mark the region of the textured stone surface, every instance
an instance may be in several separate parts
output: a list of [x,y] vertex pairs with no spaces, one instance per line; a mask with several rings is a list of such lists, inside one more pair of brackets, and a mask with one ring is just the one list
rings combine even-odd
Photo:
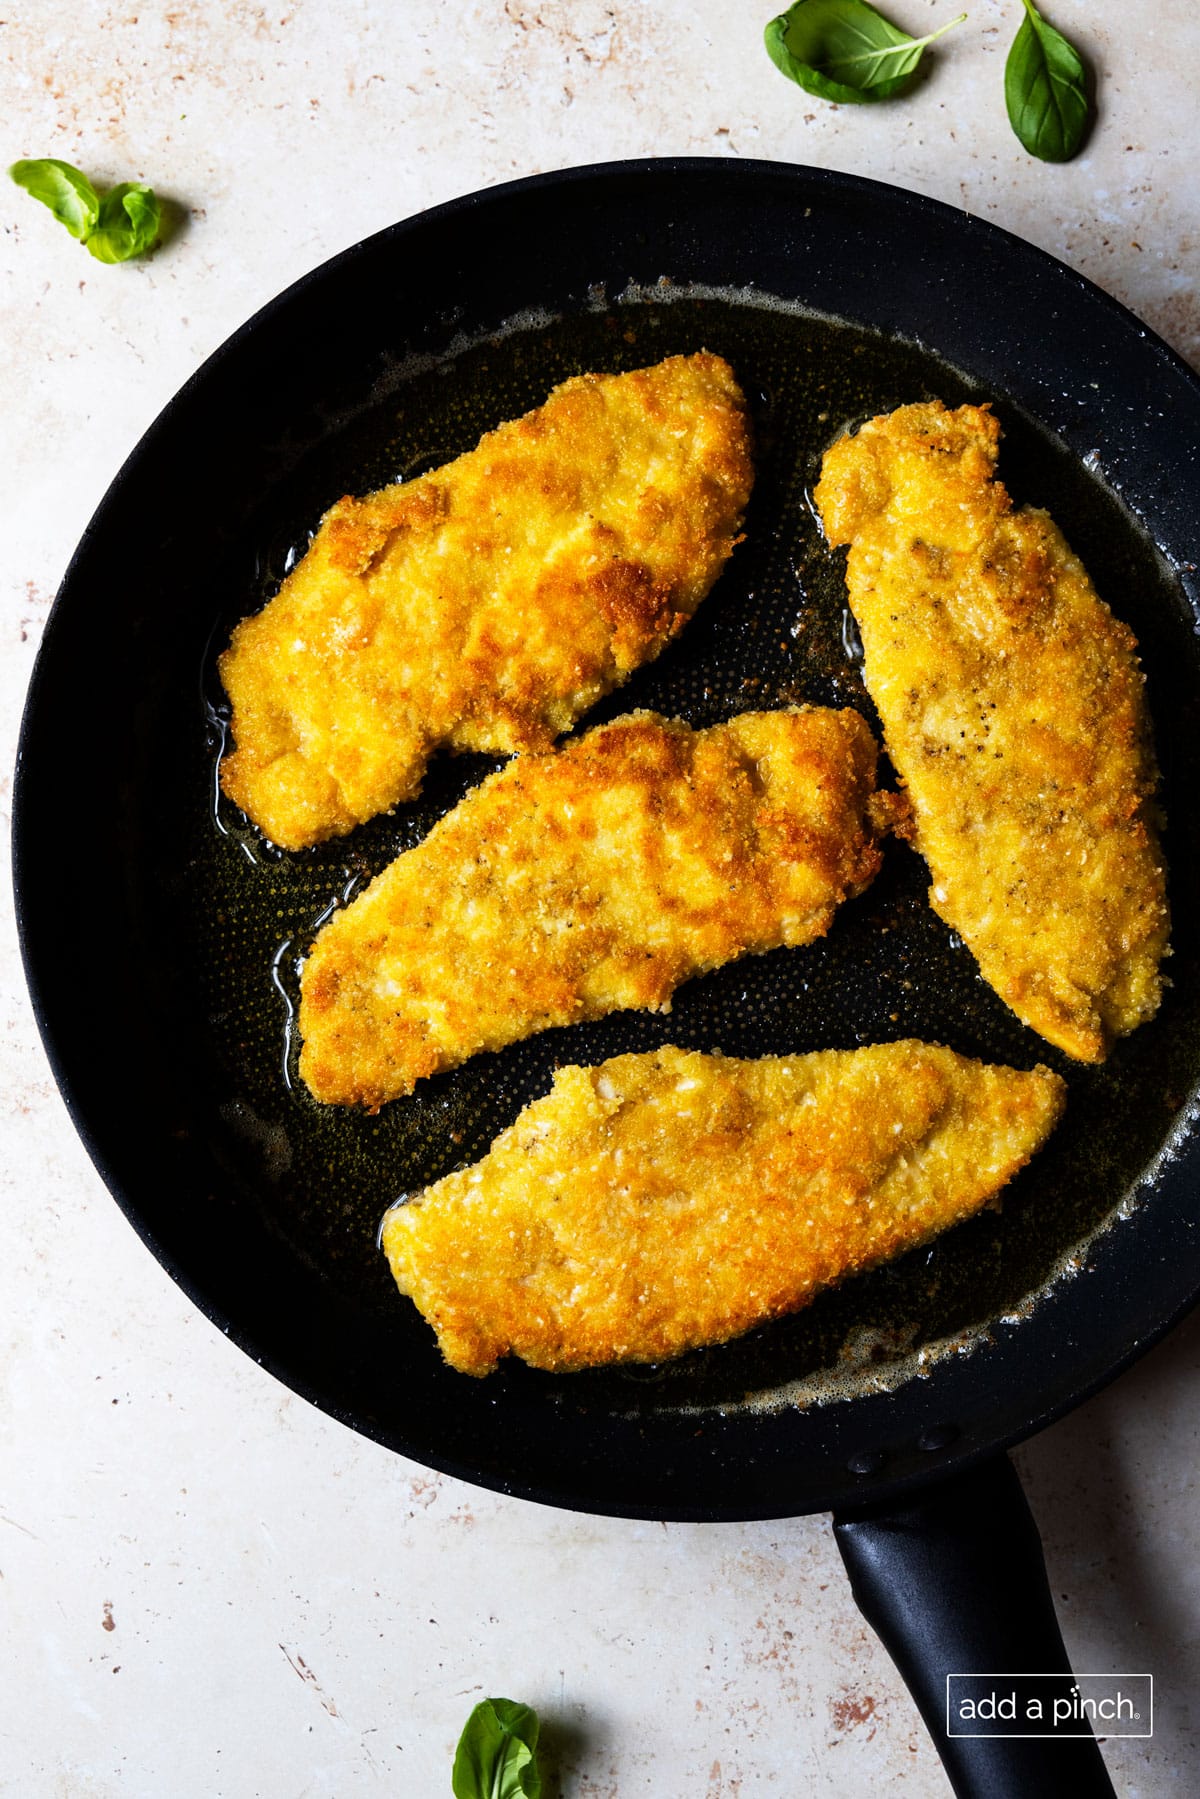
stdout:
[[[0,1448],[0,1795],[87,1799],[449,1793],[448,1761],[465,1712],[486,1691],[526,1698],[545,1714],[557,1793],[577,1799],[757,1799],[773,1794],[849,1799],[868,1791],[931,1799],[950,1790],[888,1659],[858,1620],[824,1519],[719,1527],[629,1524],[547,1511],[434,1477],[334,1425],[275,1384],[199,1316],[139,1244],[91,1170],[54,1089],[28,1012],[5,893],[0,989],[0,1110],[4,1128]],[[1195,74],[1200,65],[1200,15],[1184,0],[1139,10],[1108,0],[1056,0],[1050,15],[1086,49],[1098,76],[1101,115],[1087,151],[1065,168],[1035,164],[1008,133],[1001,73],[1018,6],[979,0],[905,104],[829,108],[780,78],[761,49],[762,12],[728,0],[602,0],[262,6],[236,0],[147,8],[37,0],[0,26],[5,157],[58,155],[106,180],[148,178],[182,210],[174,237],[149,262],[101,268],[13,186],[0,191],[6,524],[0,580],[0,725],[5,809],[22,693],[56,584],[96,502],[144,427],[209,351],[284,284],[371,231],[447,197],[538,170],[643,154],[716,153],[806,162],[874,175],[948,200],[1031,239],[1098,281],[1195,362],[1200,359]],[[1108,1745],[1119,1791],[1136,1799],[1200,1790],[1200,1754],[1188,1700],[1200,1683],[1200,1529],[1194,1480],[1200,1327],[1191,1323],[1110,1390],[1020,1452],[1077,1668],[1154,1671],[1159,1705],[1155,1740]],[[951,17],[950,1],[896,0],[890,14],[915,32]]]

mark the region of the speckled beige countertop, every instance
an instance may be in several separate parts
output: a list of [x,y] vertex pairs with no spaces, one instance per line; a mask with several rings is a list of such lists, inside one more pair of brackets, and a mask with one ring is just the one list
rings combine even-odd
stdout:
[[[892,1665],[857,1617],[825,1519],[704,1527],[625,1523],[545,1510],[435,1477],[327,1420],[265,1375],[192,1308],[134,1236],[77,1143],[43,1058],[24,993],[6,890],[0,975],[3,1249],[0,1255],[0,1793],[13,1799],[231,1799],[380,1794],[439,1799],[459,1725],[478,1696],[503,1691],[540,1708],[552,1741],[551,1793],[570,1799],[757,1799],[768,1794],[853,1799],[866,1792],[931,1799],[950,1790]],[[34,0],[0,22],[3,159],[54,154],[109,180],[144,177],[184,208],[182,228],[150,261],[99,267],[15,186],[0,190],[5,358],[1,698],[5,806],[24,689],[57,582],[94,506],[147,424],[208,353],[267,298],[342,247],[430,204],[515,175],[598,160],[677,152],[774,158],[871,174],[992,218],[1088,274],[1199,363],[1197,121],[1200,15],[1189,0],[1138,8],[1112,0],[1054,0],[1051,16],[1085,48],[1097,72],[1101,114],[1086,153],[1062,168],[1035,164],[1010,136],[1002,104],[1002,62],[1019,14],[1014,0],[975,0],[916,97],[884,108],[828,108],[780,78],[760,45],[769,10],[734,0],[506,0],[366,0],[106,6],[102,0]],[[1194,1693],[1200,1684],[1200,1523],[1196,1479],[1200,1321],[1192,1320],[1105,1394],[1019,1452],[1076,1667],[1154,1672],[1158,1705],[1155,1739],[1106,1746],[1119,1791],[1143,1799],[1200,1792]],[[892,0],[891,15],[916,32],[952,16],[951,0]]]

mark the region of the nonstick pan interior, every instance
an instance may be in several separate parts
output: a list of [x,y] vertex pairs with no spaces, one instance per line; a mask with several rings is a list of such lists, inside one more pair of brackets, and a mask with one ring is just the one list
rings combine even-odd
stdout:
[[[74,1024],[50,1039],[92,1149],[158,1252],[202,1303],[304,1392],[409,1454],[493,1484],[608,1510],[749,1513],[824,1503],[880,1467],[864,1408],[902,1440],[891,1474],[906,1479],[932,1453],[975,1448],[957,1392],[996,1380],[995,1336],[1028,1334],[1031,1365],[1074,1330],[1105,1245],[1139,1227],[1169,1181],[1160,1153],[1182,1131],[1200,1057],[1194,791],[1200,680],[1193,616],[1177,571],[1104,476],[1001,384],[902,335],[746,290],[678,282],[563,289],[557,308],[448,321],[423,355],[336,352],[332,366],[295,367],[295,403],[280,406],[252,471],[220,519],[174,521],[175,559],[142,576],[122,616],[95,545],[85,544],[71,582],[126,633],[137,690],[115,729],[110,814],[94,840],[100,886],[92,910],[127,1002],[103,1018],[89,970],[79,971]],[[580,723],[580,731],[640,705],[705,726],[744,710],[803,702],[856,706],[879,728],[863,684],[840,558],[824,545],[809,502],[824,448],[846,425],[920,397],[994,402],[1004,430],[1000,473],[1016,499],[1047,506],[1141,646],[1163,775],[1175,937],[1163,1012],[1096,1069],[1074,1064],[1025,1029],[978,977],[972,957],[927,906],[925,865],[899,841],[889,845],[883,872],[816,946],[745,960],[681,988],[668,1015],[633,1013],[546,1034],[433,1079],[375,1116],[315,1104],[298,1078],[292,1025],[299,964],[324,916],[422,835],[497,762],[438,757],[419,800],[311,852],[275,851],[217,790],[226,709],[214,665],[236,619],[267,601],[331,501],[443,463],[574,372],[629,368],[701,347],[726,355],[748,394],[758,470],[742,545],[685,635]],[[663,1366],[555,1377],[511,1365],[479,1384],[443,1369],[430,1331],[394,1290],[375,1240],[381,1213],[393,1199],[477,1158],[560,1066],[671,1043],[746,1057],[850,1046],[912,1036],[1022,1068],[1046,1062],[1068,1078],[1068,1114],[1048,1146],[991,1210],[922,1251],[824,1296],[795,1318]],[[26,797],[18,846],[27,945],[45,1022],[55,1007],[30,911],[43,859]],[[65,692],[42,679],[26,730],[43,782],[58,758]],[[1005,1404],[985,1412],[998,1439],[1032,1423],[1040,1397],[1005,1373]],[[85,654],[89,634],[63,614],[46,655]],[[112,1059],[81,1098],[78,1057],[101,1052],[106,1033]],[[225,422],[217,399],[199,414],[217,458]],[[682,1493],[676,1468],[698,1458],[710,1472]],[[635,1464],[650,1443],[659,1459],[642,1487]],[[120,1081],[122,1063],[142,1091],[140,1107]],[[1138,1314],[1166,1322],[1150,1297]]]
[[[183,909],[168,925],[184,950],[177,1010],[209,1021],[210,1124],[229,1168],[288,1241],[356,1299],[398,1324],[407,1355],[436,1352],[383,1267],[375,1236],[386,1205],[482,1154],[523,1105],[548,1090],[554,1067],[672,1043],[750,1057],[920,1037],[1016,1067],[1050,1062],[1071,1081],[1068,1121],[1004,1203],[931,1248],[821,1300],[790,1323],[655,1369],[571,1380],[597,1403],[624,1404],[650,1389],[654,1406],[738,1402],[745,1393],[807,1378],[817,1392],[847,1381],[843,1359],[856,1334],[876,1347],[875,1369],[1018,1308],[1113,1207],[1164,1135],[1194,1047],[1194,1027],[1142,1031],[1104,1069],[1080,1069],[1024,1028],[978,977],[973,959],[928,907],[923,862],[897,843],[875,888],[845,910],[823,943],[745,960],[684,986],[668,1014],[632,1013],[551,1032],[433,1079],[375,1116],[313,1102],[298,1077],[289,1027],[300,962],[321,919],[415,841],[498,760],[442,758],[418,801],[310,854],[274,852],[227,800],[213,801],[223,699],[211,657],[202,673],[211,729],[193,708],[195,758],[184,782],[193,815],[184,853]],[[823,544],[809,501],[823,448],[846,423],[934,393],[950,403],[992,397],[928,355],[873,333],[764,306],[680,297],[593,309],[479,344],[406,381],[347,429],[328,434],[276,490],[225,573],[213,648],[223,647],[233,622],[268,599],[324,509],[344,491],[359,492],[448,460],[493,425],[538,403],[556,381],[587,369],[621,369],[703,346],[729,357],[753,409],[757,478],[744,539],[720,585],[681,639],[577,728],[643,705],[702,727],[749,708],[804,702],[858,706],[879,728],[861,679],[841,560]],[[1005,473],[1015,493],[1049,505],[1115,602],[1135,599],[1134,625],[1154,672],[1153,693],[1190,639],[1164,567],[1095,478],[1002,404]]]

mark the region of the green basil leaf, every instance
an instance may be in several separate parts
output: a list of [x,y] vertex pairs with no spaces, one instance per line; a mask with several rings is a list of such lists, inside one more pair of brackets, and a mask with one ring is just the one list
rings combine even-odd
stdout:
[[11,179],[47,207],[75,239],[84,241],[95,227],[99,216],[100,206],[96,191],[85,175],[68,163],[54,159],[31,159],[16,162],[8,169]]
[[481,1701],[470,1714],[458,1743],[452,1770],[452,1788],[455,1799],[541,1799],[542,1783],[535,1756],[540,1726],[536,1712],[527,1706],[507,1699],[497,1698]]
[[1083,62],[1071,43],[1042,17],[1030,0],[1023,0],[1025,16],[1007,58],[1005,73],[1005,100],[1009,119],[1016,136],[1030,154],[1042,160],[1057,162],[1069,160],[1078,151],[1086,131],[1090,113]]
[[830,101],[858,104],[891,98],[910,84],[926,47],[966,17],[966,13],[919,40],[898,29],[864,0],[797,0],[787,12],[772,20],[763,33],[767,51],[778,68],[807,92]]
[[100,261],[111,264],[125,261],[144,252],[154,243],[161,225],[161,206],[152,189],[143,183],[123,183],[110,190],[101,201],[96,227],[85,239],[87,250]]
[[100,199],[91,181],[73,166],[55,159],[33,159],[14,163],[8,172],[13,180],[52,211],[74,238],[83,242],[94,257],[105,263],[123,262],[151,247],[158,235],[161,223],[161,206],[152,189],[143,183],[120,183]]

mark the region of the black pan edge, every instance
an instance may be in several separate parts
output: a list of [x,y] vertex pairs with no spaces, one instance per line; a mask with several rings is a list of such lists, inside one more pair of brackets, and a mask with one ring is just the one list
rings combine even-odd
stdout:
[[[47,800],[46,776],[38,765],[40,723],[52,698],[81,572],[120,525],[119,514],[212,381],[236,371],[273,327],[325,286],[390,249],[530,206],[577,215],[585,200],[613,204],[644,186],[679,190],[681,210],[702,204],[706,190],[763,210],[811,199],[903,218],[907,237],[930,234],[980,246],[1031,284],[1054,292],[1074,331],[1079,307],[1097,334],[1136,348],[1138,392],[1163,382],[1191,408],[1167,475],[1148,492],[1137,482],[1140,435],[1135,431],[1114,478],[1134,508],[1164,540],[1179,534],[1180,483],[1185,434],[1200,418],[1200,381],[1181,359],[1117,302],[1040,250],[938,202],[849,175],[767,163],[677,159],[604,165],[529,178],[449,202],[349,249],[275,298],[213,354],[162,413],[116,477],[71,561],[39,650],[23,718],[14,794],[13,871],[22,954],[39,1030],[70,1115],[98,1171],[148,1247],[201,1310],[269,1371],[341,1422],[444,1473],[538,1501],[617,1515],[652,1518],[770,1517],[904,1495],[923,1480],[1012,1445],[1096,1391],[1160,1338],[1200,1295],[1194,1221],[1198,1133],[1189,1131],[1146,1202],[1092,1245],[1091,1271],[1042,1300],[1032,1321],[996,1327],[993,1342],[901,1389],[795,1413],[605,1417],[603,1431],[590,1429],[585,1414],[563,1412],[561,1437],[549,1454],[523,1415],[519,1431],[479,1428],[488,1406],[504,1412],[507,1388],[472,1403],[470,1430],[411,1431],[353,1402],[328,1377],[327,1357],[339,1320],[331,1313],[312,1344],[295,1334],[282,1340],[229,1313],[224,1282],[190,1253],[190,1238],[152,1226],[154,1190],[177,1151],[163,1150],[154,1166],[129,1167],[128,1125],[105,1108],[74,1052],[51,900],[62,859],[48,869],[42,827]],[[1035,370],[1015,396],[1072,442],[1073,419],[1049,404],[1050,377]],[[212,1172],[176,1164],[181,1194],[196,1203]],[[434,1383],[438,1406],[457,1390],[451,1377]],[[926,335],[955,361],[955,344],[937,338],[936,319]],[[962,323],[946,320],[949,340]]]

